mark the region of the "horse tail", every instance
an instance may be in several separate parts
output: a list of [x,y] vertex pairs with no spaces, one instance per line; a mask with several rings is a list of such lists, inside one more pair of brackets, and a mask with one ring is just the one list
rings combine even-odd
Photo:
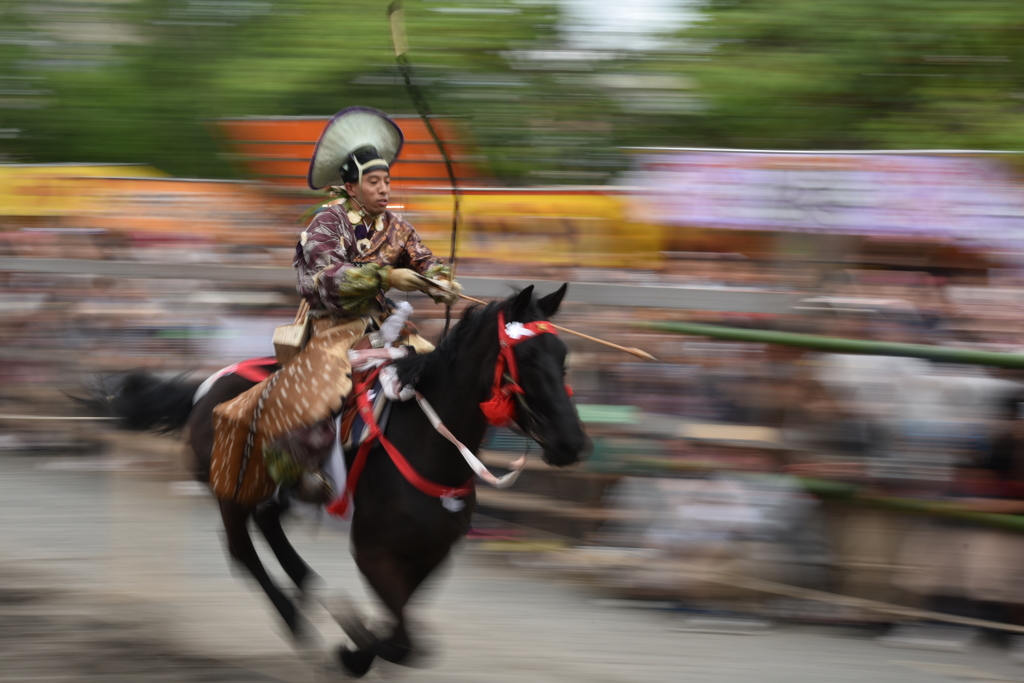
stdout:
[[147,371],[134,370],[121,375],[98,379],[90,389],[87,398],[75,398],[78,402],[85,405],[94,412],[119,419],[122,427],[129,430],[165,433],[177,431],[186,425],[193,408],[193,399],[202,381],[189,379],[183,374],[167,380]]

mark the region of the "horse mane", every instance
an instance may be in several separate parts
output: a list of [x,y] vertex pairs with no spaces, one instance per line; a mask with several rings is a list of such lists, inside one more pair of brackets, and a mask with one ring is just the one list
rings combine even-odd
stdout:
[[[493,321],[500,309],[506,309],[519,292],[518,291],[509,298],[484,305],[474,305],[465,309],[460,320],[446,337],[440,341],[434,351],[398,360],[394,362],[400,382],[419,388],[428,387],[451,367],[460,353],[465,353],[467,341],[478,337],[483,327]],[[531,302],[526,312],[536,315],[535,302]]]
[[395,365],[400,382],[420,388],[432,384],[435,379],[453,365],[461,349],[464,350],[464,342],[475,337],[496,312],[505,302],[490,302],[487,306],[475,305],[468,307],[464,310],[460,321],[452,328],[450,333],[438,343],[437,347],[431,353],[419,354],[395,361]]

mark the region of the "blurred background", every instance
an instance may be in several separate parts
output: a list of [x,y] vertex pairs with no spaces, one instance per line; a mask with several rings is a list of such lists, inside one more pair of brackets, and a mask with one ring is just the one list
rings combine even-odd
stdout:
[[[513,284],[537,283],[542,294],[571,282],[560,324],[656,355],[653,364],[570,337],[569,381],[595,448],[585,465],[565,472],[534,463],[513,490],[481,490],[477,526],[457,560],[498,583],[512,566],[524,592],[552,590],[546,578],[561,578],[562,614],[631,614],[631,627],[657,645],[645,654],[629,651],[612,625],[587,633],[634,680],[674,680],[679,643],[695,634],[773,633],[775,646],[754,645],[786,675],[837,675],[828,657],[808,663],[797,654],[821,646],[804,626],[836,629],[835,657],[880,680],[1020,679],[1024,618],[1024,337],[1024,15],[1018,2],[735,0],[409,0],[404,6],[414,78],[454,159],[461,192],[458,276],[470,296],[503,297]],[[395,66],[384,3],[250,0],[5,0],[0,6],[0,502],[4,508],[0,571],[0,626],[18,634],[18,681],[55,665],[34,644],[59,622],[25,630],[54,586],[102,591],[104,615],[128,580],[134,600],[177,605],[180,630],[194,635],[217,621],[188,601],[228,579],[211,502],[189,487],[179,444],[169,437],[126,435],[85,415],[69,397],[97,375],[137,368],[201,377],[244,358],[273,354],[272,328],[291,321],[298,301],[290,262],[305,211],[323,198],[304,187],[309,156],[327,118],[344,106],[368,104],[396,116],[408,143],[393,173],[393,201],[437,253],[447,256],[453,202],[444,167]],[[801,346],[802,335],[962,349],[955,363],[881,346],[866,354]],[[880,659],[871,647],[927,647],[947,658],[939,669]],[[500,429],[487,436],[484,461],[499,467],[531,446]],[[444,316],[428,299],[412,294],[421,331],[436,338]],[[535,610],[493,625],[528,634],[554,602],[537,597]],[[706,680],[745,680],[757,672],[726,667],[724,656],[707,661]],[[708,323],[741,329],[725,339],[671,323]],[[136,533],[150,538],[153,564],[134,565]],[[257,597],[245,594],[219,617],[228,619]],[[142,657],[124,680],[142,680],[149,661]],[[306,519],[310,554],[325,543]],[[791,345],[768,344],[763,332],[785,332]],[[733,640],[690,641],[729,651]],[[243,674],[221,667],[216,681]],[[178,681],[202,675],[185,666]]]

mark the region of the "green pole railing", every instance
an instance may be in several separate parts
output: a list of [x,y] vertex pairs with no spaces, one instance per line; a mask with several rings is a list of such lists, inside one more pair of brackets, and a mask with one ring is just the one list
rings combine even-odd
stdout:
[[894,356],[918,358],[942,362],[983,365],[1024,370],[1024,354],[1017,354],[903,343],[863,340],[764,330],[748,329],[706,324],[681,322],[651,322],[638,324],[647,329],[673,333],[708,337],[726,340],[783,345],[837,353]]
[[[784,345],[837,353],[910,357],[942,362],[983,365],[1015,369],[1024,368],[1024,354],[1017,354],[942,347],[928,345],[849,339],[806,334],[738,328],[698,323],[674,322],[670,323],[639,323],[641,327],[652,330],[735,341]],[[838,499],[901,512],[955,519],[1010,531],[1024,532],[1024,515],[981,512],[964,509],[952,502],[927,501],[872,494],[853,484],[807,478],[800,478],[805,490],[822,498]]]
[[843,500],[878,508],[911,514],[959,520],[987,527],[1016,532],[1024,532],[1024,515],[976,511],[963,508],[954,501],[943,501],[923,500],[880,495],[867,492],[854,484],[802,477],[798,477],[805,491],[824,499]]

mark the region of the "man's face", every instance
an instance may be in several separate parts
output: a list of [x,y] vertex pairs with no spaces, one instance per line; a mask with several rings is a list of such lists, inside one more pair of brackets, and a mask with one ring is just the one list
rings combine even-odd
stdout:
[[385,210],[389,201],[390,183],[390,174],[384,170],[376,170],[364,174],[361,182],[358,186],[354,183],[346,183],[345,187],[348,193],[359,201],[366,212],[372,216],[381,215]]

